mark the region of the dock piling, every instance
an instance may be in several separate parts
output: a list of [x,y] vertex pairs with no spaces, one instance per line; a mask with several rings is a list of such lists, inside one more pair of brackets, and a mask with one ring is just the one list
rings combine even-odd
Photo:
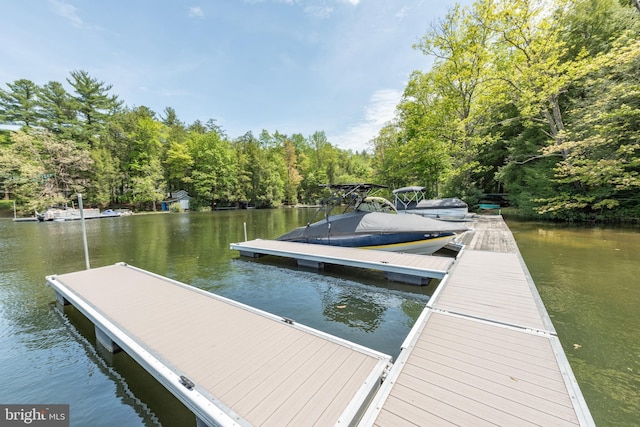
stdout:
[[77,193],[78,200],[78,204],[80,212],[82,229],[83,244],[85,260],[86,269],[89,270],[90,268],[87,239],[85,222],[83,205],[82,200],[82,193]]

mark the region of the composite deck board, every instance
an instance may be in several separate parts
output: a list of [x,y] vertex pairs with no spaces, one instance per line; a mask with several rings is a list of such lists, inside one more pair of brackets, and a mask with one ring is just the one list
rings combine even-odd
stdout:
[[447,272],[453,262],[452,258],[363,249],[271,240],[256,239],[249,241],[231,244],[230,248],[246,253],[250,253],[282,256],[323,263],[375,269],[383,271],[396,272],[423,277],[442,278]]
[[448,282],[432,305],[440,309],[499,322],[544,330],[547,326],[543,320],[543,316],[533,294],[526,276],[520,264],[519,255],[510,253],[497,253],[471,250],[464,252],[457,264],[454,268]]
[[[509,347],[516,346],[525,355],[535,354],[538,358],[545,358],[555,361],[555,356],[549,347],[540,348],[536,343],[532,343],[528,336],[513,330],[504,330],[500,328],[496,328],[486,329],[482,335],[478,335],[467,327],[465,323],[458,319],[448,319],[440,317],[436,317],[431,320],[432,324],[438,324],[441,332],[447,336],[455,337],[466,340],[471,345],[476,342],[487,343],[493,345],[498,351],[507,341]],[[418,349],[424,343],[420,342],[416,346]]]
[[413,329],[385,382],[363,418],[363,425],[384,427],[393,426],[451,425],[496,426],[594,426],[593,422],[548,316],[509,229],[500,216],[477,218],[471,226],[472,230],[462,235],[457,241],[465,245],[446,279],[442,281]]
[[274,316],[177,282],[130,267],[118,265],[48,277],[49,283],[66,298],[82,307],[89,307],[137,343],[176,375],[184,375],[194,383],[197,391],[224,410],[231,409],[232,416],[254,425],[282,425],[292,422],[299,425],[327,425],[336,423],[348,407],[353,413],[353,401],[365,405],[360,392],[375,390],[384,371],[390,361],[390,357],[300,326],[288,324]]
[[[461,318],[437,312],[431,312],[422,334],[426,339],[414,348],[394,384],[389,397],[385,403],[383,410],[400,417],[406,410],[395,408],[395,404],[412,405],[430,412],[433,398],[447,404],[446,412],[439,415],[452,422],[464,425],[481,425],[479,421],[468,424],[469,413],[481,420],[497,425],[578,425],[576,414],[556,363],[543,354],[551,350],[547,337],[516,331],[470,319]],[[476,341],[472,346],[466,337],[447,333],[441,330],[450,321],[463,325],[472,334],[479,337],[498,328],[504,331],[504,341],[496,348],[495,338],[489,342]],[[539,347],[539,352],[522,351],[521,344],[523,340],[529,341],[529,347]],[[395,425],[391,419],[383,425]],[[511,335],[520,335],[514,340],[509,339]],[[420,425],[421,419],[412,421]]]
[[500,216],[478,216],[470,225],[471,230],[461,235],[456,241],[464,244],[467,249],[472,250],[486,250],[494,252],[509,253],[518,253],[517,245],[512,234]]

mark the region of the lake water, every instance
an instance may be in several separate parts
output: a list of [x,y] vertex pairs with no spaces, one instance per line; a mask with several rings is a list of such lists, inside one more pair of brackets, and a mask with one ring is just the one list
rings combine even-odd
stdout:
[[[418,287],[387,282],[381,274],[329,266],[323,274],[297,268],[294,261],[268,257],[248,261],[229,249],[229,243],[244,240],[244,223],[248,238],[272,238],[308,221],[315,211],[303,209],[227,211],[208,213],[140,215],[86,222],[91,267],[99,267],[121,261],[233,299],[395,356],[400,346],[433,291],[435,286]],[[92,325],[72,307],[65,308],[63,316],[56,307],[54,291],[45,286],[44,276],[84,269],[80,223],[17,223],[1,220],[0,231],[0,404],[70,404],[72,426],[193,425],[194,416],[126,354],[106,355],[95,344]],[[633,426],[640,420],[640,231],[633,229],[565,227],[508,221],[544,302],[598,426]]]

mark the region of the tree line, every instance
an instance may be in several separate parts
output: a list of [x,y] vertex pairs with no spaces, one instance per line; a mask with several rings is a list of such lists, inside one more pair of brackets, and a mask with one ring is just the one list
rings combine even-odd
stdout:
[[374,168],[386,183],[420,182],[428,185],[432,194],[457,194],[468,200],[477,200],[482,192],[507,193],[512,206],[537,217],[570,220],[598,220],[615,221],[640,219],[640,56],[640,6],[637,1],[619,0],[479,0],[468,7],[454,6],[445,17],[434,24],[414,47],[435,60],[430,71],[415,71],[411,76],[393,123],[386,125],[375,140]]
[[324,133],[319,131],[309,136],[262,132],[257,137],[250,132],[236,139],[229,139],[213,118],[205,123],[197,121],[188,125],[180,121],[174,109],[167,107],[160,116],[145,106],[131,108],[123,107],[117,96],[110,93],[112,87],[81,70],[71,72],[67,82],[73,90],[70,94],[60,82],[51,82],[41,86],[23,78],[7,85],[9,89],[0,91],[0,112],[3,122],[22,125],[19,131],[4,132],[0,150],[0,179],[5,198],[14,198],[23,211],[27,212],[70,201],[79,192],[85,194],[84,200],[99,206],[132,206],[137,209],[152,209],[171,192],[184,189],[193,197],[192,206],[209,208],[246,205],[272,207],[284,204],[315,203],[319,200],[319,183],[360,180],[371,177],[370,154],[341,150],[330,144]]
[[458,196],[473,206],[487,193],[506,193],[510,204],[523,212],[543,218],[614,221],[640,219],[640,9],[632,0],[479,0],[468,6],[455,5],[445,17],[434,23],[413,48],[435,59],[431,68],[412,72],[394,117],[370,143],[372,151],[354,152],[335,147],[321,130],[309,136],[263,131],[257,137],[250,132],[232,140],[214,120],[184,124],[170,106],[158,115],[145,106],[129,108],[112,91],[112,87],[82,70],[72,71],[64,84],[52,81],[41,86],[23,78],[0,88],[0,122],[21,125],[20,131],[0,132],[0,182],[6,198],[13,197],[24,212],[67,201],[79,192],[99,207],[127,205],[150,210],[171,191],[188,190],[195,208],[249,205],[264,207],[317,202],[322,198],[319,184],[372,181],[393,187],[424,185],[432,197]]

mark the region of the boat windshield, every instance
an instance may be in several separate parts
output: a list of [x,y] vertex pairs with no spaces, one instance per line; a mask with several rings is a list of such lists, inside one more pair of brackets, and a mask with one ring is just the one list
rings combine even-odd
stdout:
[[372,196],[364,198],[357,206],[356,211],[372,212],[397,213],[396,209],[391,202],[384,198],[380,197],[375,197]]

